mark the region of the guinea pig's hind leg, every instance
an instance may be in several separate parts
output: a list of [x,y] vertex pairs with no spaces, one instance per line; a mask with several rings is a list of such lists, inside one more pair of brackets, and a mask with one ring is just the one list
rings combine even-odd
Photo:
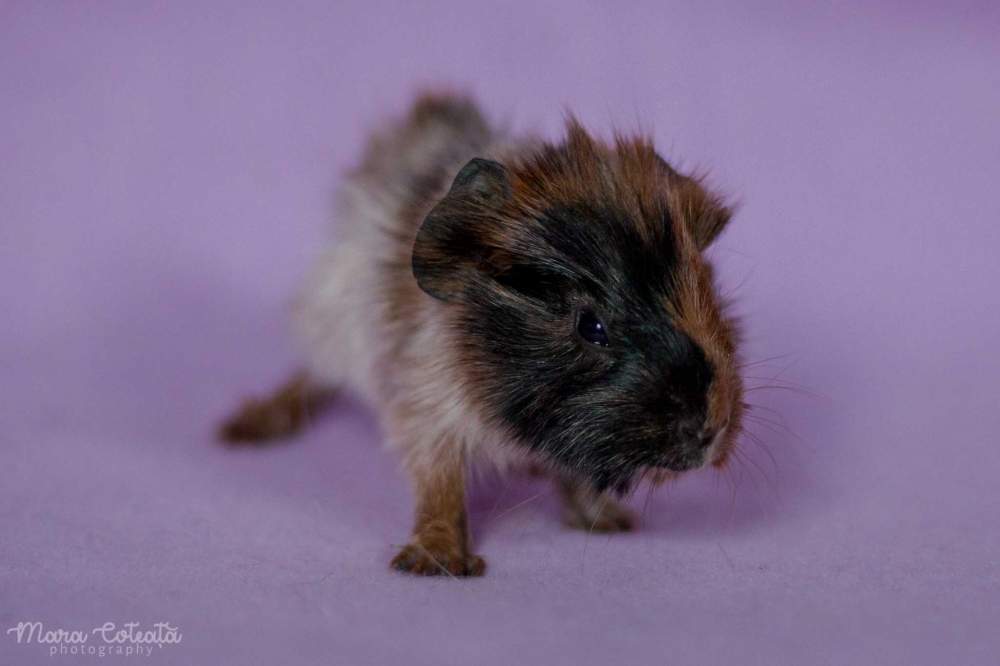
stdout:
[[413,471],[417,497],[416,519],[410,543],[403,547],[390,563],[393,568],[412,574],[426,575],[479,576],[485,572],[485,560],[471,552],[467,515],[465,506],[464,467],[460,456],[455,455],[446,460],[440,460],[431,465],[422,465],[420,470]]
[[299,432],[307,426],[311,420],[329,405],[335,391],[312,380],[304,370],[295,373],[284,383],[264,398],[247,398],[237,410],[223,422],[218,430],[218,437],[229,444],[259,443],[289,437]]
[[608,493],[598,493],[586,483],[564,476],[560,476],[555,480],[562,500],[562,517],[566,526],[593,532],[608,532],[631,531],[635,525],[635,520],[631,511]]

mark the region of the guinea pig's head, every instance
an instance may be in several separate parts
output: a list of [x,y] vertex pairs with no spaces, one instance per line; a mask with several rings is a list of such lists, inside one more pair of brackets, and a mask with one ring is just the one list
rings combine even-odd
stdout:
[[741,426],[742,385],[737,366],[736,332],[715,290],[711,268],[702,253],[729,222],[730,211],[696,179],[680,174],[659,157],[648,140],[618,138],[612,146],[596,141],[571,119],[564,143],[542,147],[531,157],[506,164],[475,158],[459,171],[449,191],[428,214],[416,237],[412,258],[413,273],[423,291],[444,302],[456,345],[455,358],[469,397],[487,419],[561,469],[590,480],[596,488],[624,491],[640,473],[655,467],[679,473],[709,464],[724,465]]

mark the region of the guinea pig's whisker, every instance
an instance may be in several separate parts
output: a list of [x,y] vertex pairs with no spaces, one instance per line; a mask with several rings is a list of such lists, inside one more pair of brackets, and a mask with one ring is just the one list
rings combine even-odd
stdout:
[[757,434],[745,429],[745,433],[751,442],[758,446],[767,456],[770,460],[775,473],[779,473],[779,466],[777,460],[767,445]]
[[457,579],[457,577],[453,574],[429,551],[421,544],[417,543],[417,547],[445,574],[453,579]]
[[645,523],[646,517],[654,487],[651,484],[647,485],[646,496],[645,496],[640,514],[640,523]]
[[756,391],[766,390],[775,391],[786,391],[813,398],[821,398],[825,397],[805,389],[793,386],[777,385],[758,385],[744,389],[744,393],[750,393]]
[[737,365],[737,369],[741,370],[765,364],[773,361],[782,360],[788,358],[789,354],[783,354],[766,358]]
[[753,487],[755,493],[760,493],[760,487],[757,482],[753,473],[755,471],[766,481],[766,476],[761,468],[742,450],[737,448],[732,451],[734,458],[740,462],[742,469],[746,474],[745,478],[749,480]]
[[[749,465],[758,472],[772,495],[776,498],[780,497],[776,480],[767,474],[766,470],[755,460],[753,456],[745,453],[744,458]],[[776,460],[769,450],[758,436],[749,431],[745,431],[751,441],[757,445],[771,459],[776,475],[779,471]]]
[[805,386],[792,381],[781,378],[779,375],[771,376],[766,376],[744,375],[744,379],[762,382],[770,385],[788,386],[810,390]]
[[799,436],[790,429],[787,425],[759,415],[748,414],[744,414],[743,419],[752,423],[767,428],[773,435],[786,435],[800,441]]
[[588,531],[588,538],[592,534],[595,527],[597,523],[600,519],[602,512],[606,506],[608,501],[607,495],[602,495],[598,501],[597,508],[594,519]]
[[755,403],[743,402],[742,405],[745,410],[754,412],[763,411],[768,412],[782,420],[784,418],[781,412],[765,405]]
[[534,495],[523,500],[505,510],[491,519],[495,521],[509,514],[525,505],[538,499],[544,495],[548,494],[548,490],[538,492]]
[[721,474],[725,479],[730,488],[729,517],[730,521],[734,518],[736,511],[736,504],[737,494],[739,487],[739,479],[737,465],[742,465],[742,462],[734,455],[732,459],[737,461],[738,464],[731,464],[720,470]]
[[491,521],[495,519],[497,510],[501,502],[506,496],[509,489],[509,479],[504,479],[502,490],[498,493],[491,509],[487,517],[487,521]]
[[781,390],[788,391],[816,399],[828,401],[832,400],[829,396],[821,393],[808,386],[789,380],[781,379],[780,376],[784,370],[773,376],[765,377],[749,375],[744,375],[744,380],[758,381],[763,383],[745,388],[743,393],[749,393],[758,390]]
[[751,269],[746,274],[738,283],[728,289],[724,292],[720,294],[720,298],[724,301],[731,301],[736,294],[746,285],[755,272],[755,269]]

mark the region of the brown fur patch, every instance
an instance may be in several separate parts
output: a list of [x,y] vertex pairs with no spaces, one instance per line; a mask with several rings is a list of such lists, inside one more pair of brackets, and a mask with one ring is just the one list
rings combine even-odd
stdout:
[[460,460],[454,459],[447,461],[440,461],[429,470],[414,475],[418,501],[412,540],[392,559],[391,566],[400,571],[422,575],[480,576],[485,572],[485,563],[482,558],[470,552],[468,524],[465,505],[464,471]]
[[679,290],[667,305],[678,328],[684,332],[703,349],[714,371],[714,379],[708,391],[708,423],[717,430],[726,429],[726,435],[721,448],[713,462],[718,465],[723,464],[741,428],[742,408],[742,379],[738,372],[738,358],[736,354],[737,332],[733,321],[725,317],[723,309],[717,301],[709,267],[699,260],[690,259],[684,269],[689,273],[681,282]]
[[514,195],[508,213],[515,215],[542,210],[555,203],[598,200],[624,213],[635,222],[642,236],[650,240],[663,232],[659,223],[665,219],[668,194],[664,164],[647,138],[617,136],[613,148],[592,138],[574,118],[568,121],[566,141],[562,145],[546,144],[539,152],[512,166],[512,183]]
[[716,430],[726,429],[726,434],[713,462],[717,467],[724,464],[742,427],[742,379],[739,374],[737,350],[738,332],[735,321],[725,315],[726,305],[718,299],[712,267],[700,253],[721,231],[730,218],[730,212],[716,196],[706,191],[697,180],[673,172],[670,177],[670,208],[680,246],[681,259],[676,291],[666,305],[676,325],[703,349],[715,373],[708,395],[708,422]]
[[333,392],[315,387],[303,371],[294,375],[271,395],[263,399],[253,398],[245,400],[239,409],[220,426],[218,433],[220,439],[231,444],[256,443],[288,437],[298,433],[312,418],[323,411],[333,397]]

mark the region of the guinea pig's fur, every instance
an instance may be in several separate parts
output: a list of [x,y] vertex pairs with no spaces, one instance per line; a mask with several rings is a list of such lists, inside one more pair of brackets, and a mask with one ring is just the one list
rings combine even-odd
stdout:
[[291,434],[340,387],[350,387],[378,409],[389,445],[400,452],[417,494],[416,522],[410,542],[392,561],[396,569],[423,574],[479,575],[486,565],[470,548],[465,507],[465,480],[471,465],[485,463],[502,469],[525,464],[551,471],[563,498],[567,523],[587,529],[630,529],[632,517],[613,499],[646,473],[667,475],[726,461],[741,427],[743,385],[738,372],[736,331],[715,290],[711,267],[701,253],[727,225],[731,211],[696,179],[680,174],[661,158],[647,139],[618,137],[610,145],[591,137],[574,119],[568,121],[565,140],[556,144],[509,136],[491,127],[470,100],[446,94],[420,97],[406,117],[372,137],[359,167],[346,178],[340,198],[340,237],[320,259],[296,301],[295,325],[302,343],[304,369],[269,399],[249,401],[221,430],[229,441],[261,440]]

